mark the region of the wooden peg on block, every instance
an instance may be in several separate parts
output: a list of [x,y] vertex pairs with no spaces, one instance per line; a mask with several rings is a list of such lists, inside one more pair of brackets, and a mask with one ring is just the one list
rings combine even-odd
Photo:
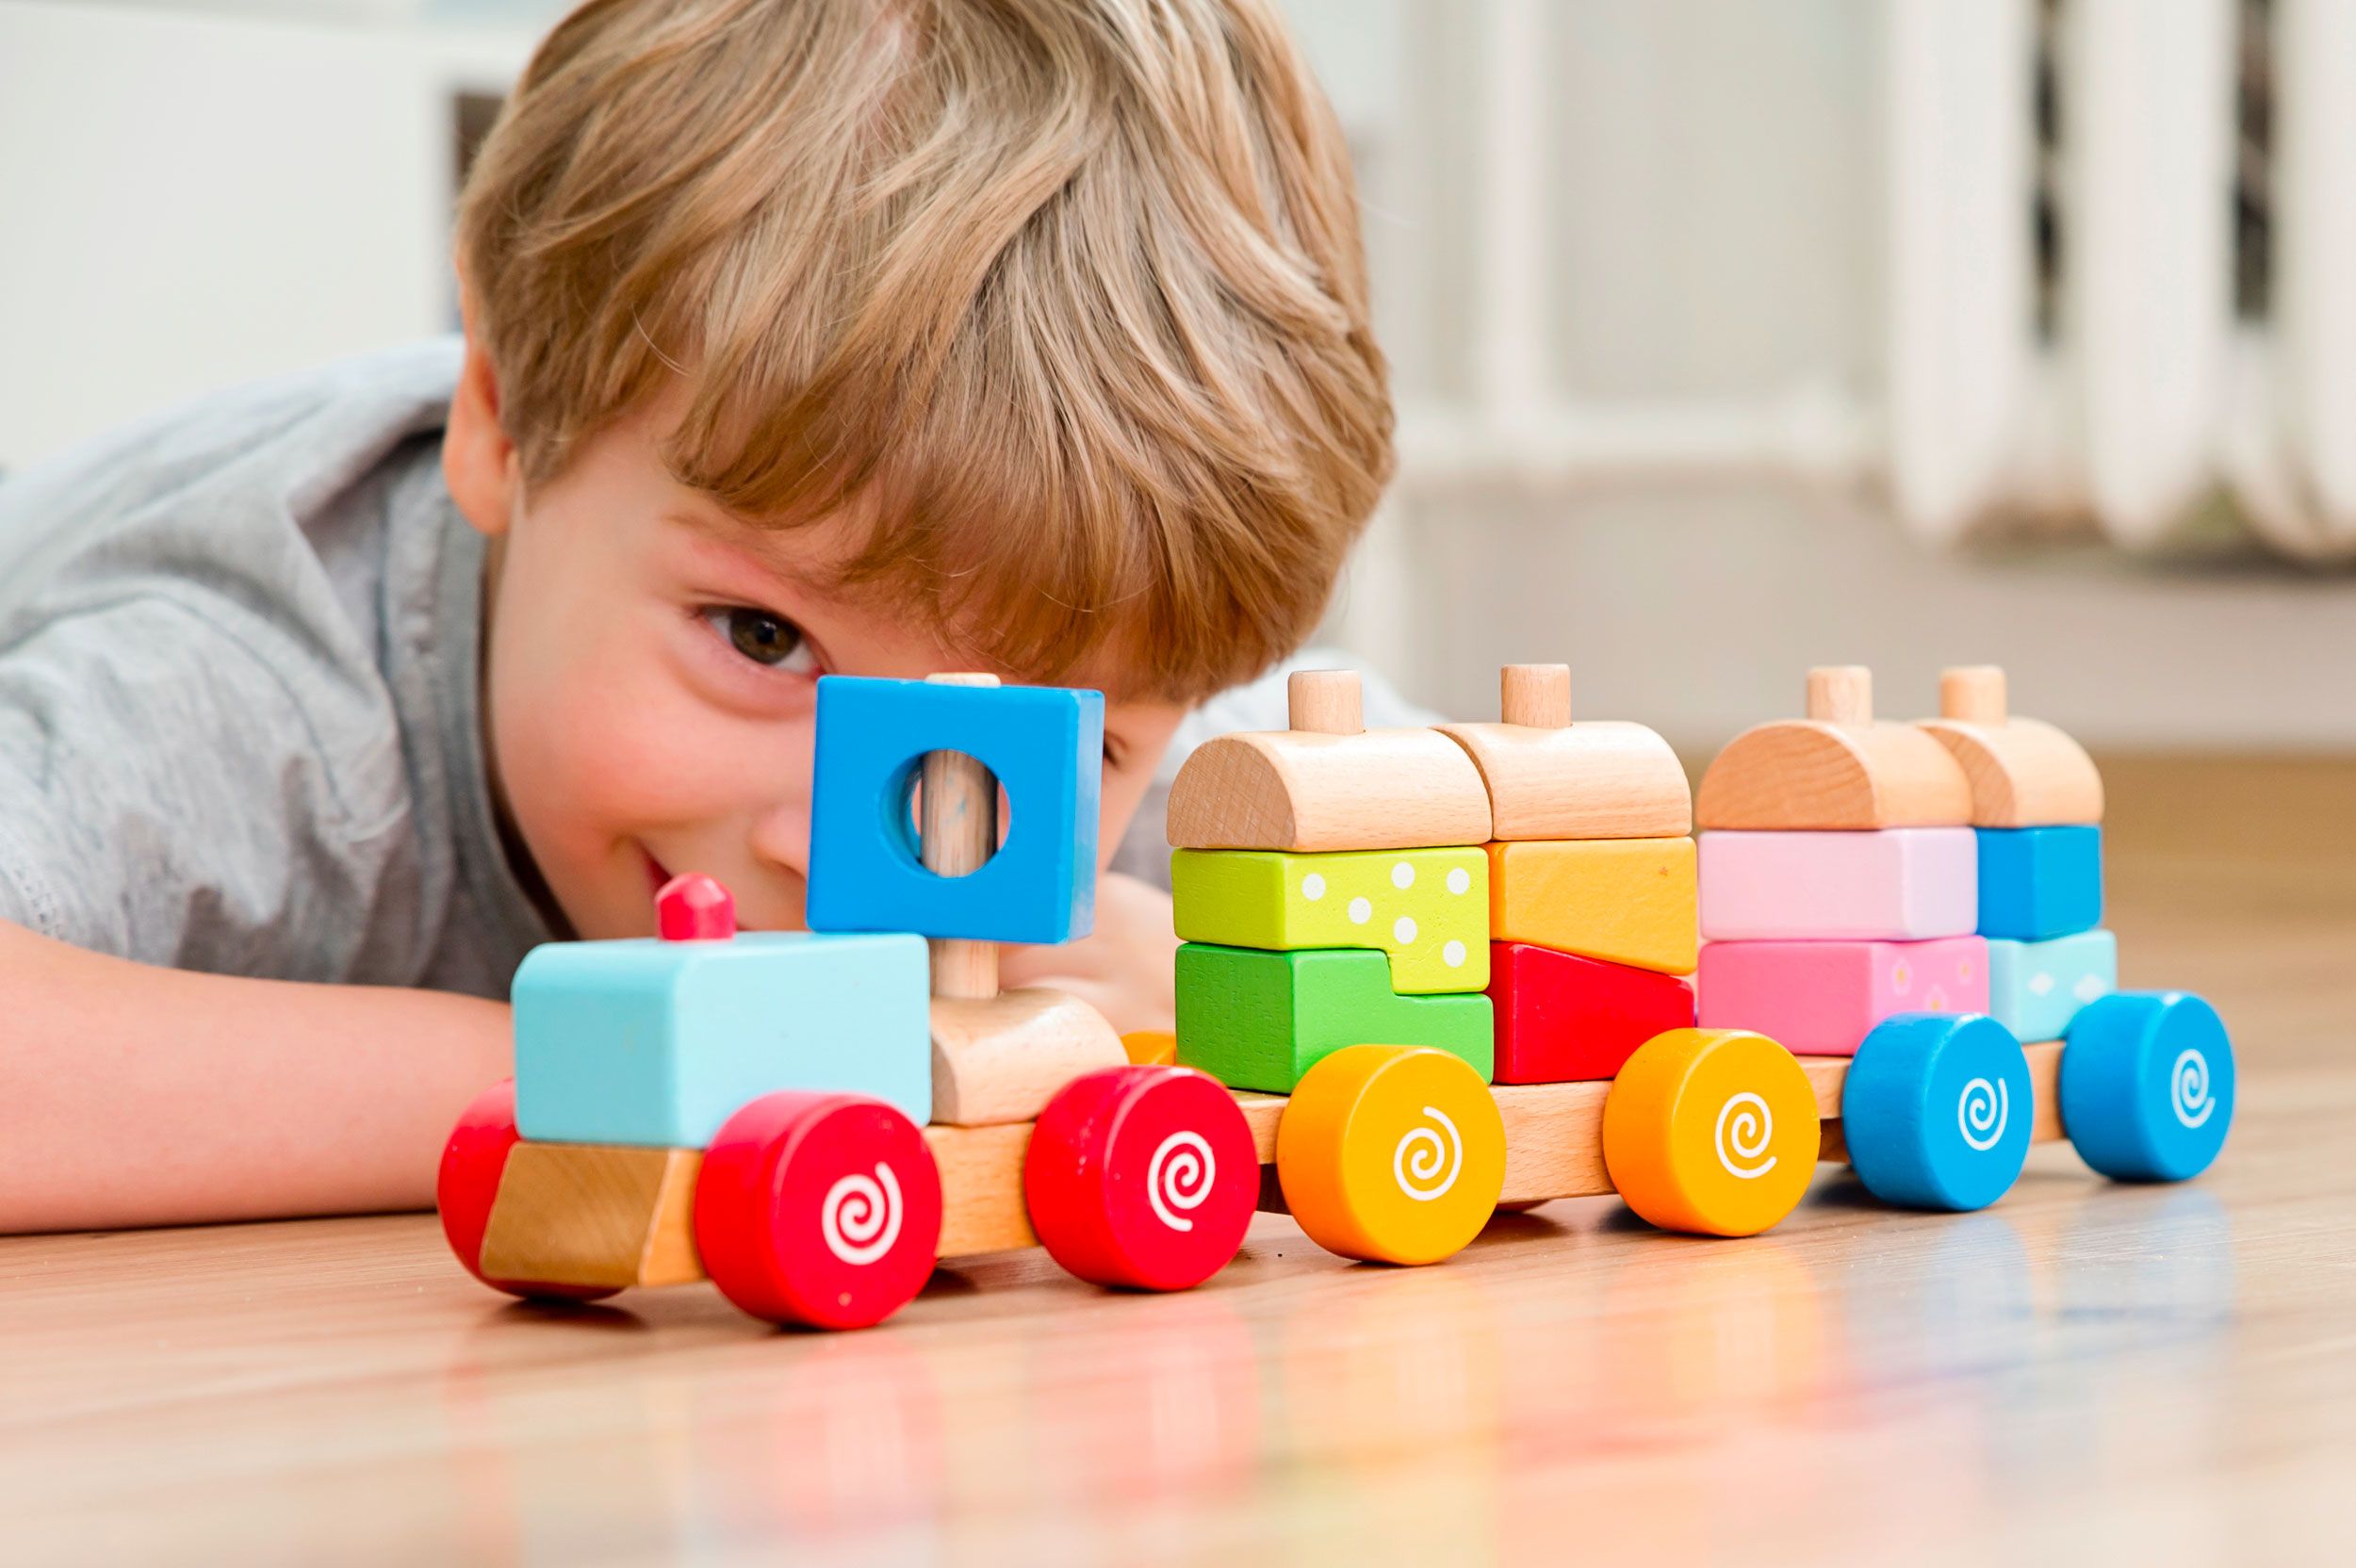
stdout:
[[2070,736],[2048,723],[2008,714],[2004,673],[1999,666],[1953,667],[1941,673],[1939,719],[1920,721],[1920,727],[1939,741],[1962,769],[1972,795],[1972,825],[1983,827],[2018,827],[2100,824],[2105,801],[2100,776],[2087,753]]
[[[996,778],[975,759],[955,751],[927,752],[922,766],[921,864],[943,877],[968,875],[987,862],[998,846]],[[945,997],[990,998],[999,993],[998,945],[987,940],[936,938],[929,941],[933,994]],[[1001,683],[994,675],[962,673],[930,675],[927,683],[994,688]]]
[[1197,748],[1178,773],[1168,802],[1169,839],[1173,848],[1312,851],[1403,848],[1478,843],[1490,838],[1490,796],[1474,763],[1458,745],[1431,728],[1363,729],[1359,677],[1351,671],[1301,671],[1289,678],[1290,729],[1220,736]]
[[1972,787],[1946,747],[1914,726],[1873,720],[1870,672],[1858,666],[1816,668],[1808,675],[1808,717],[1756,726],[1728,743],[1705,774],[1695,802],[1695,820],[1703,829],[1865,829],[1970,825],[1972,814]]
[[1641,724],[1590,720],[1572,722],[1569,666],[1561,664],[1504,665],[1500,678],[1500,723],[1443,725],[1438,729],[1465,750],[1481,774],[1491,806],[1491,838],[1497,841],[1675,837],[1690,833],[1693,821],[1691,788],[1676,754],[1657,733]]
[[[1081,1073],[1129,1060],[1118,1035],[1095,1010],[1078,999],[1044,988],[1000,993],[998,943],[969,939],[933,939],[930,943],[932,977],[933,1121],[968,1127],[1029,1120],[1066,1084]],[[988,861],[997,846],[997,782],[989,770],[972,758],[950,750],[926,753],[923,767],[920,858],[925,868],[944,876],[968,875]],[[957,674],[930,676],[930,683],[995,687],[994,675]]]
[[1287,678],[1288,723],[1292,730],[1350,737],[1364,733],[1362,683],[1356,672],[1339,670],[1294,671]]
[[689,1282],[705,1278],[693,1232],[694,1194],[703,1157],[697,1150],[523,1141],[510,1152],[483,1237],[480,1266],[487,1278],[529,1280],[566,1285],[654,1286]]

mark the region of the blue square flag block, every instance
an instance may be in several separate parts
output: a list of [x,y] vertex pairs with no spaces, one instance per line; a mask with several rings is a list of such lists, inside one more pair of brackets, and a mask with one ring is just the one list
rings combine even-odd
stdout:
[[[1050,944],[1087,935],[1093,922],[1104,703],[1100,693],[1061,688],[959,685],[827,676],[819,680],[808,918],[813,931],[912,931],[926,937]],[[987,766],[1006,792],[1011,814],[1006,838],[988,862],[968,875],[946,877],[923,867],[911,814],[912,786],[926,752],[959,751]]]
[[779,1088],[862,1093],[885,1101],[923,1124],[932,1109],[926,944],[914,935],[816,936],[801,933],[753,933],[715,941],[620,940],[547,943],[531,952],[513,986],[518,1130],[529,1139],[703,1149],[736,1109]]
[[1977,830],[1979,875],[1978,935],[2033,942],[2095,929],[2102,922],[2103,905],[2100,828],[2090,825]]
[[2088,1003],[2117,990],[2118,957],[2116,937],[2107,930],[2092,930],[2033,943],[1995,938],[1988,941],[1990,1013],[2024,1043],[2062,1039],[2077,1013]]

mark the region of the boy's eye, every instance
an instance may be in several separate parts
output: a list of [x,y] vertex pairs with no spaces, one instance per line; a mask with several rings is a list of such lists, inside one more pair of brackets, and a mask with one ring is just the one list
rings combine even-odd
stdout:
[[804,635],[796,625],[775,614],[753,608],[718,606],[704,611],[706,621],[744,658],[769,668],[804,670],[813,664]]

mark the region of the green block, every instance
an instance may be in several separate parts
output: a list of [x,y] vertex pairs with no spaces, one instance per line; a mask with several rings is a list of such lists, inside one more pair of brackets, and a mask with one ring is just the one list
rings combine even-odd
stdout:
[[1191,943],[1180,947],[1176,962],[1177,1060],[1211,1074],[1231,1087],[1289,1093],[1311,1066],[1336,1049],[1366,1043],[1430,1046],[1459,1055],[1489,1082],[1495,1070],[1492,1002],[1483,994],[1401,996],[1390,990],[1387,961],[1381,953],[1362,950],[1319,950],[1282,953]]
[[1326,853],[1178,850],[1170,861],[1176,933],[1184,940],[1275,951],[1371,948],[1390,957],[1389,989],[1404,994],[1483,991],[1489,981],[1489,860],[1482,847],[1473,846]]

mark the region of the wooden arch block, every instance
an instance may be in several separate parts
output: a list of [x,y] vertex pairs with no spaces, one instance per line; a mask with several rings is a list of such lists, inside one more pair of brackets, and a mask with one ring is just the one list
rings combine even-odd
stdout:
[[985,998],[935,996],[930,1004],[932,1057],[931,1120],[944,1125],[975,1126],[1025,1121],[1035,1118],[1068,1083],[1083,1073],[1130,1062],[1121,1037],[1092,1006],[1078,998],[1049,988],[1024,988]]
[[1641,724],[1571,719],[1568,665],[1506,665],[1501,672],[1500,722],[1443,725],[1437,727],[1469,754],[1489,795],[1494,841],[1682,837],[1692,829],[1692,795],[1683,767],[1662,737]]
[[1704,829],[1869,829],[1971,825],[1972,813],[1972,787],[1945,746],[1916,726],[1873,721],[1870,671],[1851,666],[1814,669],[1808,673],[1807,718],[1759,725],[1729,743],[1705,773],[1696,800],[1695,818]]
[[1972,825],[1986,827],[2018,827],[2100,824],[2105,800],[2100,775],[2088,755],[2071,737],[2047,722],[2008,715],[2004,673],[1998,666],[1952,667],[1941,674],[1939,719],[1921,721],[1919,727],[1942,743],[1963,770],[1972,794]]
[[1361,724],[1357,677],[1353,671],[1295,672],[1290,682],[1292,729],[1241,733],[1214,738],[1187,758],[1172,785],[1168,803],[1168,837],[1173,848],[1326,851],[1476,844],[1490,839],[1489,794],[1471,758],[1445,735],[1428,728],[1365,730]]

